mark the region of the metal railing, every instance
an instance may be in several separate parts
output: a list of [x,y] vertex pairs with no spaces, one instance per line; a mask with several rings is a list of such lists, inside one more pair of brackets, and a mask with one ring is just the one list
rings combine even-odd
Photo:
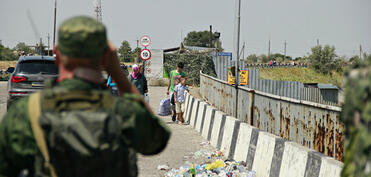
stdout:
[[[317,88],[306,88],[303,83],[294,81],[285,81],[265,79],[259,79],[259,68],[267,68],[272,67],[267,64],[247,64],[241,60],[240,70],[249,70],[249,78],[247,87],[256,90],[280,96],[309,101],[330,105],[335,105],[335,106],[339,104],[338,99],[338,93],[335,91],[324,91]],[[219,56],[214,58],[215,69],[218,79],[225,81],[227,81],[228,69],[229,67],[234,66],[234,61],[230,61],[229,56]],[[289,65],[279,65],[273,67],[294,67]],[[301,65],[301,67],[307,67],[307,65]]]
[[[339,119],[341,108],[339,107],[327,105],[280,96],[259,91],[242,86],[238,87],[238,96],[235,87],[226,83],[225,81],[200,73],[200,91],[202,96],[208,103],[227,114],[235,117],[240,120],[256,127],[264,131],[266,131],[281,137],[301,144],[309,148],[325,154],[338,160],[342,160],[343,156],[344,125]],[[238,103],[236,106],[236,96],[238,99]]]

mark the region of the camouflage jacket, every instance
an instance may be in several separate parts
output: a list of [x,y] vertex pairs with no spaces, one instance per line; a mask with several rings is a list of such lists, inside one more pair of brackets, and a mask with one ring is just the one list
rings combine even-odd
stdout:
[[342,107],[341,119],[346,126],[345,133],[346,140],[345,143],[344,164],[341,176],[344,177],[371,177],[371,72],[371,68],[363,68],[350,71],[348,74],[345,90],[345,101]]
[[[156,116],[148,111],[140,100],[138,95],[124,94],[122,96],[113,98],[116,103],[114,113],[122,118],[122,138],[124,143],[120,145],[127,149],[124,154],[116,154],[127,162],[124,162],[129,170],[120,176],[137,176],[136,158],[134,153],[134,157],[127,153],[136,152],[135,151],[145,155],[149,155],[158,153],[164,149],[170,137],[170,131],[164,123]],[[11,177],[18,176],[23,169],[28,169],[30,173],[29,177],[34,175],[37,158],[37,154],[40,154],[34,137],[29,118],[28,107],[28,98],[24,98],[17,101],[9,108],[0,125],[0,177],[7,176]],[[107,89],[79,79],[70,79],[59,83],[49,84],[52,89],[56,89],[61,88],[73,91],[80,90],[84,91],[93,89],[108,93]],[[74,168],[72,161],[68,170],[79,170]],[[103,164],[97,168],[102,168],[108,164]],[[66,155],[66,160],[71,158]]]

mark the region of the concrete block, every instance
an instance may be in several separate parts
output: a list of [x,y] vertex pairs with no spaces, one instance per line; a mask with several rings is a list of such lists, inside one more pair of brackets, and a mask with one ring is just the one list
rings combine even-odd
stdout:
[[206,112],[207,104],[203,102],[200,102],[198,114],[196,115],[195,122],[195,128],[197,132],[200,132],[201,127],[204,116]]
[[295,176],[300,177],[304,176],[305,172],[308,155],[309,149],[294,142],[286,142],[283,154],[281,166],[280,175],[278,176]]
[[222,116],[223,118],[224,113],[220,111],[216,111],[215,113],[214,120],[214,125],[213,125],[211,137],[210,142],[212,146],[217,147],[218,143],[218,138],[220,133],[222,121]]
[[190,94],[186,93],[186,97],[185,104],[186,109],[183,117],[184,117],[185,122],[189,121],[190,119],[190,112],[192,105],[194,101],[194,99]]
[[335,177],[340,177],[341,172],[343,167],[343,163],[340,162],[329,157],[326,157],[322,158],[320,171],[319,176],[320,177],[330,177],[328,176]]
[[252,129],[254,129],[253,127],[245,123],[241,123],[239,133],[237,138],[236,147],[234,155],[234,159],[237,161],[246,161],[250,143],[251,137]]
[[190,125],[193,127],[195,127],[195,124],[199,109],[199,107],[201,103],[201,101],[197,99],[196,98],[193,104],[192,109],[190,111]]
[[215,113],[215,108],[211,106],[207,106],[206,113],[204,119],[203,126],[201,126],[201,134],[203,138],[207,139],[209,134],[210,128],[212,121],[210,120],[214,119]]
[[236,118],[230,116],[226,116],[226,118],[224,128],[224,132],[222,140],[221,148],[220,149],[224,154],[225,157],[229,157],[229,154],[232,141],[233,131],[235,124],[237,120]]
[[286,140],[285,140],[281,138],[276,138],[275,140],[275,144],[274,153],[272,159],[270,170],[270,177],[274,177],[278,175],[280,172],[282,161],[283,154]]
[[[269,177],[270,175],[270,170],[275,148],[275,141],[277,137],[269,133],[260,131],[257,143],[252,169],[256,171],[256,176],[263,177]],[[279,174],[275,175],[278,176],[278,175]]]
[[304,177],[318,177],[319,175],[320,170],[322,161],[322,158],[327,157],[321,153],[313,151],[309,151],[308,154],[306,166],[306,168],[305,172]]

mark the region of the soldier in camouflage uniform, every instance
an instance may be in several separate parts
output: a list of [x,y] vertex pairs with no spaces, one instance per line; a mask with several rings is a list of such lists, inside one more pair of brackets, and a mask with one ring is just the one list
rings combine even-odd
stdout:
[[[115,48],[107,41],[106,32],[104,25],[89,17],[80,16],[66,20],[59,28],[58,44],[55,48],[56,62],[59,68],[59,78],[55,81],[49,81],[42,91],[20,100],[11,106],[0,125],[0,176],[16,177],[22,171],[29,176],[57,176],[61,177],[88,176],[137,176],[136,152],[148,155],[159,153],[165,148],[170,136],[170,132],[164,122],[154,115],[147,104],[143,101],[137,89],[131,85],[123,73],[116,55]],[[104,68],[115,80],[122,94],[120,97],[113,97],[105,87],[101,72]]]
[[[371,69],[369,64],[358,63],[357,68],[347,73],[347,81],[345,91],[345,101],[342,110],[341,119],[346,127],[345,132],[346,142],[345,140],[344,164],[341,176],[344,177],[371,177],[371,103]],[[371,54],[368,60],[371,61]]]

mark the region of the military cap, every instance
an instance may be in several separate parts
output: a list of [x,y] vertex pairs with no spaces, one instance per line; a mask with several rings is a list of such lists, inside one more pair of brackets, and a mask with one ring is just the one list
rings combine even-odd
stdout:
[[61,24],[58,30],[58,49],[62,54],[70,57],[83,58],[89,58],[103,56],[105,51],[108,47],[107,42],[106,29],[104,25],[96,20],[90,17],[84,16],[71,17],[73,18],[68,19]]

